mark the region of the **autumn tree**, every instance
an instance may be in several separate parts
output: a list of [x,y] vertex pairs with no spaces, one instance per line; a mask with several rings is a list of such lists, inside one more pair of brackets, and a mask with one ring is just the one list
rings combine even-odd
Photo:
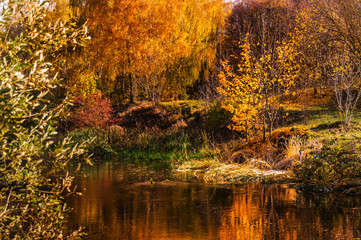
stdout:
[[97,1],[87,0],[83,4],[72,1],[72,6],[76,9],[84,9],[76,11],[84,14],[89,23],[92,36],[92,42],[89,46],[88,52],[93,60],[91,65],[99,82],[97,86],[115,98],[119,96],[122,101],[128,99],[132,101],[137,96],[142,99],[147,99],[155,102],[166,96],[179,94],[185,86],[192,84],[198,77],[200,70],[206,65],[210,69],[215,57],[214,50],[218,40],[217,35],[219,33],[227,13],[225,9],[226,4],[221,0],[213,1],[209,0],[195,1],[173,1],[155,0],[151,1],[139,0],[134,1],[126,0],[117,0],[113,1],[105,0]]
[[[267,49],[267,45],[263,44],[265,48],[264,53],[258,58],[252,51],[251,44],[248,39],[247,34],[242,47],[241,61],[235,73],[231,71],[229,66],[225,65],[225,71],[219,75],[222,86],[219,90],[224,97],[224,108],[230,111],[234,114],[233,120],[234,124],[234,129],[246,132],[247,139],[251,129],[257,130],[262,128],[264,142],[266,138],[266,129],[270,138],[276,121],[279,116],[279,111],[282,95],[290,90],[298,76],[298,52],[295,51],[293,44],[294,39],[291,37],[288,42],[280,42],[274,51],[271,49]],[[259,131],[253,131],[254,134]]]
[[[249,6],[242,4],[234,9],[229,21],[232,23],[239,21],[236,25],[230,25],[227,31],[226,42],[226,55],[229,55],[229,66],[225,68],[226,74],[221,73],[220,78],[222,85],[220,91],[225,98],[225,103],[224,107],[234,113],[234,122],[237,129],[246,131],[248,136],[248,130],[251,125],[255,129],[263,128],[263,139],[265,140],[267,130],[270,138],[276,121],[279,117],[280,101],[283,94],[290,90],[298,76],[299,68],[298,63],[299,55],[295,46],[296,39],[291,30],[293,24],[294,18],[287,14],[289,10],[287,5],[277,4],[273,1],[268,1]],[[238,49],[233,47],[237,38],[241,45]],[[233,69],[233,73],[229,74],[229,69]],[[229,75],[231,78],[226,79],[225,75]]]
[[356,58],[351,54],[348,53],[345,46],[345,48],[342,52],[332,52],[328,57],[327,62],[324,63],[324,72],[329,80],[329,85],[334,92],[336,100],[336,105],[338,110],[340,114],[339,116],[343,123],[346,128],[350,126],[352,118],[358,102],[361,96],[361,63],[360,59]]
[[234,124],[230,127],[233,129],[244,133],[247,141],[249,137],[257,133],[260,127],[260,122],[259,115],[261,112],[261,95],[259,89],[259,80],[253,76],[251,69],[250,47],[247,41],[241,46],[244,51],[242,53],[242,63],[244,64],[239,65],[239,69],[235,73],[227,62],[223,62],[223,71],[220,72],[219,79],[221,86],[217,89],[223,97],[222,107],[233,114],[232,120]]
[[[167,74],[168,89],[174,90],[174,95],[177,99],[177,95],[184,95],[187,87],[193,87],[194,92],[200,91],[196,87],[208,82],[216,72],[217,50],[218,45],[223,41],[223,31],[225,24],[225,19],[228,15],[230,5],[222,1],[193,1],[187,1],[180,24],[181,31],[185,33],[187,45],[190,46],[190,50],[189,54],[176,59],[168,69]],[[194,98],[198,93],[193,93]]]
[[[231,15],[228,17],[223,48],[223,58],[227,59],[227,67],[224,68],[226,73],[221,73],[220,78],[222,85],[220,92],[225,98],[226,103],[224,107],[234,113],[234,121],[236,129],[246,131],[248,136],[250,127],[256,129],[263,128],[263,138],[266,139],[266,131],[268,130],[270,136],[276,122],[279,117],[280,99],[283,93],[287,92],[294,83],[298,73],[296,69],[296,59],[299,57],[295,47],[296,38],[290,33],[293,31],[295,11],[293,5],[290,5],[291,1],[270,1],[252,1],[240,2],[233,6]],[[230,94],[236,88],[238,92]],[[234,71],[231,75],[229,71]],[[230,78],[225,77],[227,74]]]
[[167,82],[166,75],[167,70],[170,66],[178,57],[188,55],[191,50],[186,40],[186,34],[181,30],[180,26],[185,5],[181,2],[155,1],[150,1],[148,8],[149,8],[147,20],[144,28],[146,28],[146,34],[145,38],[147,39],[146,47],[147,51],[142,53],[140,62],[141,69],[139,73],[143,79],[143,86],[148,94],[148,99],[154,102],[159,102]]
[[313,44],[307,49],[312,49],[309,54],[304,54],[308,60],[312,56],[316,56],[318,67],[316,73],[320,75],[319,79],[324,79],[323,84],[327,88],[332,89],[335,95],[337,109],[339,110],[341,119],[346,127],[349,126],[353,113],[360,97],[360,93],[359,89],[361,82],[359,65],[360,54],[361,29],[360,22],[361,18],[358,10],[361,6],[361,2],[357,0],[312,0],[308,5],[306,9],[307,13],[303,19],[307,19],[310,24],[305,28],[310,30],[304,32],[308,39],[313,39]]
[[[140,0],[134,1],[125,0],[111,1],[106,0],[96,1],[88,0],[83,4],[76,1],[72,1],[72,6],[85,17],[89,24],[92,37],[92,41],[88,49],[88,60],[93,68],[93,74],[98,81],[97,86],[104,92],[110,94],[113,90],[123,100],[128,99],[134,101],[137,86],[140,80],[139,76],[147,72],[144,68],[155,69],[161,53],[157,52],[160,48],[158,40],[164,27],[169,27],[158,21],[161,7],[164,11],[166,6],[162,3],[155,5],[154,13],[151,4],[153,2]],[[164,14],[172,13],[171,9]],[[148,75],[148,81],[152,76]],[[145,58],[149,55],[148,59]]]
[[70,19],[72,15],[71,8],[69,2],[69,0],[50,0],[47,2],[49,11],[48,10],[47,18],[53,20],[51,21],[56,21],[58,20],[65,21]]
[[300,68],[298,81],[296,82],[295,86],[297,90],[297,99],[300,104],[301,110],[303,110],[304,120],[308,121],[308,109],[317,95],[323,93],[325,85],[325,79],[321,73],[322,66],[322,62],[320,53],[324,52],[322,44],[319,39],[314,28],[312,13],[310,11],[310,5],[305,3],[297,10],[297,14],[295,20],[295,26],[293,35],[296,40],[293,44],[299,53]]
[[[232,67],[236,69],[241,58],[242,50],[239,46],[248,33],[248,41],[255,43],[261,43],[266,44],[270,47],[274,47],[277,42],[287,38],[288,33],[292,30],[295,16],[295,6],[287,3],[290,1],[262,0],[257,1],[253,0],[247,0],[249,1],[236,2],[232,9],[231,13],[228,17],[226,22],[224,42],[221,47],[222,51],[220,56],[221,60],[227,59],[232,66]],[[263,54],[262,51],[262,45],[255,44],[251,46],[253,51],[258,57]]]

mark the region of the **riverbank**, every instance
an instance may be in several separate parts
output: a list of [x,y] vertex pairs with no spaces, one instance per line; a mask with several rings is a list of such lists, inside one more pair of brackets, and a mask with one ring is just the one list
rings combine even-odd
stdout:
[[248,165],[232,164],[228,163],[228,164],[211,161],[193,161],[191,162],[187,162],[173,169],[174,175],[177,176],[176,181],[180,181],[200,183],[223,184],[237,184],[252,183],[275,184],[285,184],[289,187],[302,191],[322,193],[333,192],[338,192],[352,196],[361,196],[361,179],[350,179],[348,178],[340,179],[336,182],[322,181],[302,181],[296,176],[293,170],[265,170]]
[[[335,189],[347,180],[357,182],[361,177],[360,143],[361,135],[360,116],[356,116],[350,128],[345,129],[338,120],[337,112],[326,104],[314,106],[308,110],[298,110],[297,105],[291,103],[288,108],[283,109],[285,116],[265,143],[261,137],[255,137],[246,141],[241,134],[227,128],[230,122],[230,115],[217,104],[209,106],[199,101],[178,101],[170,103],[162,103],[155,105],[148,103],[137,104],[118,110],[116,123],[108,126],[77,129],[71,132],[72,137],[78,142],[93,141],[88,146],[89,152],[93,154],[94,159],[117,159],[128,162],[142,161],[148,164],[166,166],[181,175],[188,176],[190,181],[217,183],[266,182],[299,182],[300,189],[312,186],[324,186],[328,189]],[[349,183],[343,187],[345,191],[357,185]]]

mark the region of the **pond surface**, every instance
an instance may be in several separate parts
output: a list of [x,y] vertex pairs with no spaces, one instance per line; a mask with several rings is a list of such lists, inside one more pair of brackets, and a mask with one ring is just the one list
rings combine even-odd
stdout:
[[[74,209],[69,219],[69,225],[75,228],[82,225],[86,226],[89,234],[88,239],[148,240],[153,239],[159,240],[216,239],[234,240],[273,239],[287,240],[294,239],[361,239],[361,204],[360,197],[347,197],[341,194],[328,194],[300,193],[283,185],[272,185],[246,184],[238,186],[228,186],[191,183],[159,183],[172,177],[167,170],[158,169],[142,166],[118,164],[107,162],[87,169],[76,177],[75,183],[82,192],[82,196],[75,196],[67,199],[67,203]],[[155,184],[143,183],[152,179]]]

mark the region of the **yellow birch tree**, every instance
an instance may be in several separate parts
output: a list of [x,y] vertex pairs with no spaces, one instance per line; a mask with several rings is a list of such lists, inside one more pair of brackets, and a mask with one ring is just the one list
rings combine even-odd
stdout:
[[[294,47],[294,38],[291,37],[289,41],[277,42],[277,47],[273,48],[268,48],[267,44],[262,43],[262,53],[258,58],[253,52],[247,33],[244,43],[241,47],[241,61],[236,72],[231,71],[230,67],[224,64],[224,70],[220,73],[219,77],[221,85],[219,91],[224,98],[223,107],[234,114],[232,128],[238,131],[245,132],[246,138],[250,136],[258,133],[260,129],[263,129],[263,139],[266,140],[266,129],[270,138],[275,123],[279,116],[280,101],[283,94],[287,92],[294,83],[298,75],[299,68],[297,60],[298,54]],[[261,45],[260,42],[255,45]]]

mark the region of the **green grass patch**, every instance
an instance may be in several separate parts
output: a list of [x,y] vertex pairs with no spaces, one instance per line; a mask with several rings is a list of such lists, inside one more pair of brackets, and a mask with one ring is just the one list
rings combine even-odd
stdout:
[[167,131],[169,132],[153,131],[151,130],[142,132],[132,131],[127,131],[123,134],[117,134],[107,128],[88,128],[74,131],[70,135],[78,142],[82,142],[92,140],[92,142],[88,147],[88,151],[92,153],[96,159],[107,159],[116,157],[120,160],[134,160],[132,161],[142,160],[150,163],[158,161],[166,162],[170,164],[183,162],[192,159],[198,159],[211,158],[219,154],[219,150],[212,144],[207,134],[204,132],[200,134],[190,134],[185,132]]

